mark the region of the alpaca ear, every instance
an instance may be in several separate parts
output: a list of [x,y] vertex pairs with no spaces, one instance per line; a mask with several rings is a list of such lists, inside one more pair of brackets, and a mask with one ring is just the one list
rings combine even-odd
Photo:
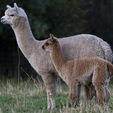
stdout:
[[6,8],[9,9],[12,7],[10,5],[6,5]]
[[19,8],[15,2],[14,4],[14,8],[17,10]]

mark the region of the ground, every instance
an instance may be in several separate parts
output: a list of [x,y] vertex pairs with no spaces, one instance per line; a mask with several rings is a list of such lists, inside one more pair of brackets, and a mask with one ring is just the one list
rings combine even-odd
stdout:
[[[76,109],[71,107],[71,103],[70,99],[68,95],[68,90],[67,86],[63,83],[59,82],[59,83],[57,86],[56,104],[56,109],[52,110],[47,110],[47,106],[46,91],[43,82],[39,80],[37,81],[33,79],[30,78],[29,80],[25,81],[16,82],[13,80],[4,80],[6,81],[1,80],[0,83],[0,113],[113,113],[113,87],[112,83],[109,87],[111,95],[108,108],[104,109],[104,110],[96,106],[94,106],[94,104],[93,99],[89,106],[85,107],[83,102],[84,102],[83,94],[81,96],[80,103],[81,103],[80,107],[76,108]],[[81,91],[83,92],[83,90]]]

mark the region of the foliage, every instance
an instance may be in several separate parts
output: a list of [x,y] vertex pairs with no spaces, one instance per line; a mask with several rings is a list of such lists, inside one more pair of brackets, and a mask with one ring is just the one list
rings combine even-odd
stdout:
[[[52,32],[57,36],[67,36],[74,35],[80,33],[89,33],[96,34],[96,35],[104,37],[107,40],[105,37],[108,36],[108,37],[112,37],[112,33],[113,23],[112,24],[113,16],[113,10],[112,12],[113,6],[113,0],[108,1],[102,0],[101,1],[95,0],[86,0],[88,1],[80,0],[45,0],[27,0],[23,1],[17,0],[1,0],[0,3],[1,8],[0,9],[0,15],[2,16],[6,8],[5,7],[6,4],[10,4],[12,7],[14,2],[18,2],[16,3],[25,10],[28,16],[33,32],[38,39],[43,39],[47,37],[50,32]],[[0,24],[1,25],[0,29],[0,33],[1,37],[6,38],[9,40],[8,36],[14,37],[13,33],[10,27],[2,26],[4,25]],[[6,36],[2,35],[5,33],[7,34]],[[7,30],[10,32],[6,33],[8,31]]]

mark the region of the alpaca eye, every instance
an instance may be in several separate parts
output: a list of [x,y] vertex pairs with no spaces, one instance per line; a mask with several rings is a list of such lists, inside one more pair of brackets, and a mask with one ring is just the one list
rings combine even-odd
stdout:
[[46,43],[46,46],[50,45],[48,44],[50,43]]
[[13,17],[15,15],[13,14],[9,15]]

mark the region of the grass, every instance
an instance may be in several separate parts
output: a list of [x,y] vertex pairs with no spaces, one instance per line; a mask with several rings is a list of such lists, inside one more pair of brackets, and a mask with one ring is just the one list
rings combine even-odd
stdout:
[[71,107],[71,103],[70,99],[68,95],[68,89],[66,85],[64,84],[59,83],[57,86],[56,106],[56,109],[51,111],[47,110],[47,106],[46,91],[44,86],[42,82],[37,82],[36,80],[32,80],[30,79],[26,81],[21,81],[19,84],[13,81],[14,80],[0,81],[0,113],[70,113],[68,112],[73,113],[113,113],[113,87],[111,84],[110,89],[111,95],[108,108],[107,108],[104,110],[103,110],[96,106],[94,106],[94,102],[92,101],[90,105],[85,108],[84,105],[83,100],[84,102],[83,95],[82,93],[81,97],[81,101],[80,99],[81,105],[81,106],[77,108],[76,109]]

